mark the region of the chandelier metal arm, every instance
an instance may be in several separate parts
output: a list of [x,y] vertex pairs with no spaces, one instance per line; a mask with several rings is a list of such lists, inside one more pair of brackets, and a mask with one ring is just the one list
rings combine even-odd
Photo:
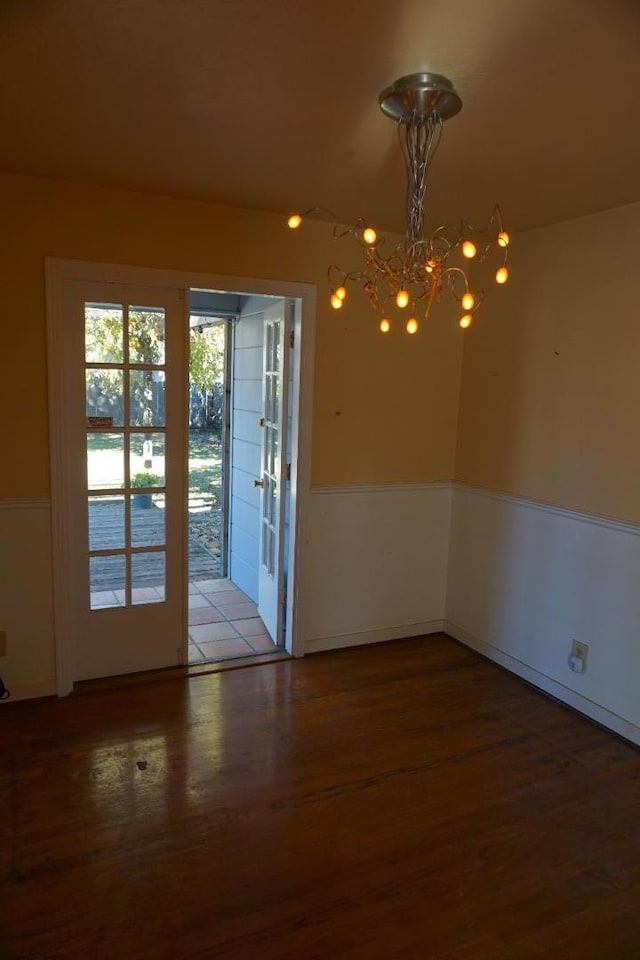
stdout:
[[442,120],[438,115],[433,113],[426,118],[415,116],[408,122],[398,124],[398,136],[401,149],[404,157],[407,177],[406,206],[406,231],[407,243],[410,247],[417,241],[422,240],[424,235],[424,206],[429,166],[439,144],[442,132]]

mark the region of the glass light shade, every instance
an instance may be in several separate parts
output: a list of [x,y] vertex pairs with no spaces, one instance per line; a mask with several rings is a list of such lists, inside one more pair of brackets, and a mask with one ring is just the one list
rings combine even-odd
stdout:
[[407,290],[401,289],[397,294],[396,299],[396,303],[399,308],[404,308],[408,305],[409,301],[409,294]]
[[411,334],[415,334],[418,329],[418,323],[415,317],[410,317],[407,322],[406,327],[407,333]]
[[384,317],[380,321],[379,326],[380,332],[386,333],[390,331],[391,325],[390,320]]
[[459,321],[459,325],[462,329],[466,329],[471,325],[473,318],[471,314],[466,314],[461,317]]
[[462,245],[462,253],[466,258],[471,259],[476,256],[477,250],[476,246],[473,242],[469,240],[465,240]]
[[475,303],[475,299],[472,293],[466,292],[463,296],[461,300],[461,304],[464,310],[471,310]]
[[335,294],[340,300],[344,301],[346,297],[347,293],[346,287],[341,286],[336,289]]
[[330,298],[330,302],[333,309],[338,310],[343,306],[343,302],[341,298],[335,293],[333,293]]
[[293,230],[297,229],[301,225],[302,221],[302,217],[297,213],[291,215],[288,219],[287,223],[289,228]]
[[509,234],[505,231],[500,231],[497,238],[498,243],[501,247],[505,248],[509,245],[510,239]]
[[506,284],[509,275],[507,267],[502,267],[497,270],[495,277],[497,284]]
[[363,232],[362,236],[365,243],[369,245],[373,245],[377,239],[377,233],[373,228],[367,227]]

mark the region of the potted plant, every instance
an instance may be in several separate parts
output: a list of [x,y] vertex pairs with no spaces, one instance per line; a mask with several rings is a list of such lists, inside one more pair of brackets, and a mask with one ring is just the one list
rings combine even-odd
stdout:
[[[163,478],[158,475],[148,471],[135,473],[131,479],[131,486],[134,488],[146,488],[160,486],[163,482]],[[133,504],[134,508],[146,509],[152,506],[152,492],[145,492],[143,493],[135,493],[133,497]]]

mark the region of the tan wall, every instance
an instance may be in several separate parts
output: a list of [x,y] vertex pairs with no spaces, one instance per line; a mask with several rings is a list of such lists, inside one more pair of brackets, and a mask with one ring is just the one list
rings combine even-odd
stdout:
[[296,235],[288,231],[280,217],[209,204],[0,173],[0,291],[0,400],[4,470],[0,474],[0,499],[35,499],[49,496],[44,257],[49,256],[317,283],[318,303],[312,470],[313,483],[324,485],[448,479],[453,469],[462,337],[444,308],[420,337],[379,335],[372,311],[352,301],[339,315],[326,305],[326,266],[331,261],[354,266],[351,241],[332,243],[327,225],[308,224]]
[[518,235],[512,249],[512,281],[502,290],[493,289],[481,317],[465,339],[455,477],[465,482],[627,520],[640,521],[640,449],[638,425],[640,413],[640,203]]

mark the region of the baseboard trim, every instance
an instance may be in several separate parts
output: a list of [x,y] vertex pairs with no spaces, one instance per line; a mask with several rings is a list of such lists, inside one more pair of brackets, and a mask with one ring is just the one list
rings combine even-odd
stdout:
[[11,684],[9,688],[11,692],[10,698],[6,700],[0,701],[0,708],[19,701],[30,700],[56,695],[56,681],[53,679],[51,680],[28,684]]
[[640,727],[610,711],[559,682],[513,657],[486,641],[480,639],[462,627],[446,619],[443,623],[443,630],[450,636],[535,686],[546,693],[594,721],[618,734],[636,745],[640,746]]
[[406,624],[392,627],[377,628],[372,630],[335,635],[312,637],[306,642],[305,651],[309,653],[314,652],[326,651],[403,639],[442,632],[446,629],[445,620],[434,620],[423,622]]

